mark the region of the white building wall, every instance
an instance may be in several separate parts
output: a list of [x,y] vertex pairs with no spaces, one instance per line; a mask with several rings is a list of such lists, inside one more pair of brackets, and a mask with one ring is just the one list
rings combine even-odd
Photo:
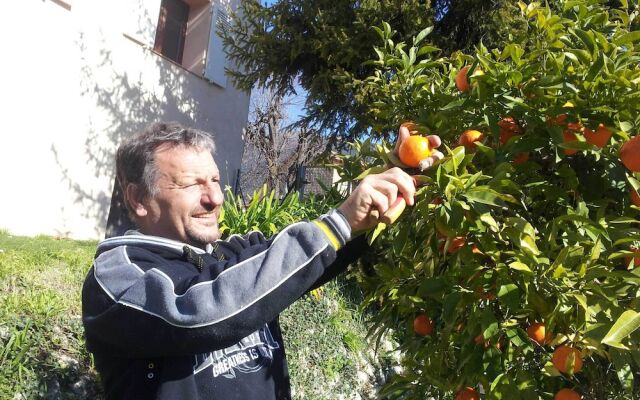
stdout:
[[247,121],[249,97],[229,85],[223,89],[152,52],[161,0],[72,0],[70,11],[49,0],[23,0],[1,3],[0,13],[6,17],[0,26],[4,55],[0,63],[0,94],[3,123],[0,131],[3,139],[0,148],[0,179],[3,188],[0,200],[0,228],[18,235],[50,234],[78,238],[101,238],[104,234],[114,177],[114,152],[121,140],[157,120],[172,120],[213,133],[218,147],[216,158],[225,184],[233,185],[242,154],[241,132]]

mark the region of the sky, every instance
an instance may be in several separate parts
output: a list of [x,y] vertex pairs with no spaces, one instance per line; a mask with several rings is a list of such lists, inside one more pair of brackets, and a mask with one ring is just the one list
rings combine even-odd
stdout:
[[[289,118],[292,122],[296,121],[306,114],[303,109],[306,96],[306,92],[296,81],[295,87],[297,94],[294,96],[290,96],[284,100],[287,104],[287,110]],[[262,0],[262,3],[269,6],[278,0]]]

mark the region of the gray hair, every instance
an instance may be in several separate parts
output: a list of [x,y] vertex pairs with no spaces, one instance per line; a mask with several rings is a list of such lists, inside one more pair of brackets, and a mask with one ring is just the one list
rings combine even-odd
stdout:
[[[158,190],[157,186],[158,170],[155,158],[155,150],[162,145],[168,145],[172,147],[181,146],[192,147],[210,151],[212,154],[215,150],[215,143],[211,135],[203,131],[185,127],[176,122],[158,122],[151,125],[141,132],[125,140],[119,147],[116,154],[116,161],[117,175],[120,186],[124,194],[129,183],[137,184],[143,191],[144,195],[154,197]],[[125,202],[129,209],[129,204]]]

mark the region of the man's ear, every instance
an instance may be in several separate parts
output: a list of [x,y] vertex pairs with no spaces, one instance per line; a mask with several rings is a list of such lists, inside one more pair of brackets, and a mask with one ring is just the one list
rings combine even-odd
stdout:
[[144,191],[138,185],[133,183],[129,183],[126,188],[124,195],[125,195],[125,201],[133,212],[136,217],[143,217],[147,215],[148,211],[146,205],[144,201],[145,197]]

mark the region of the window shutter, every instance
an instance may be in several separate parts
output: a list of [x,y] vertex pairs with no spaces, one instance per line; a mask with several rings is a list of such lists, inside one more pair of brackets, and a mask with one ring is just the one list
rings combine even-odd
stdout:
[[225,67],[227,67],[227,58],[224,52],[222,39],[217,32],[223,30],[228,30],[230,26],[230,22],[229,17],[224,6],[214,1],[212,8],[212,14],[208,48],[207,50],[205,66],[203,74],[205,78],[226,89],[227,84],[227,78],[225,74]]

